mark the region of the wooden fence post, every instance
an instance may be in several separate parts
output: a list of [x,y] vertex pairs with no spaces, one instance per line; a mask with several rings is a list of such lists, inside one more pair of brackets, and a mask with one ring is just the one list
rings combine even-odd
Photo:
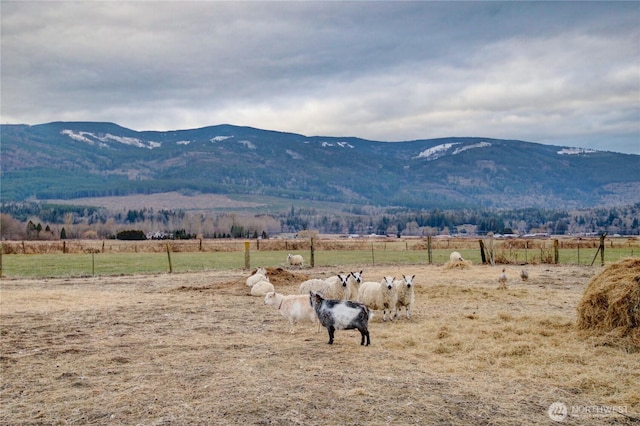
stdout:
[[166,249],[168,258],[169,268],[169,273],[172,273],[173,271],[171,256],[171,252],[169,244],[167,242],[166,247]]
[[484,244],[482,240],[479,240],[481,255],[482,264],[486,264],[487,263],[486,259],[485,250]]
[[372,241],[371,247],[372,261],[372,265],[375,265],[374,250],[374,244]]
[[431,264],[432,264],[432,241],[431,236],[428,236],[427,239],[428,258],[428,263]]
[[312,237],[310,240],[310,264],[312,268],[315,266],[315,261],[314,254],[315,256],[314,240]]
[[554,254],[554,264],[558,264],[559,262],[559,241],[556,239],[553,240]]
[[248,270],[250,269],[250,243],[251,242],[247,241],[244,243],[245,249],[245,269]]

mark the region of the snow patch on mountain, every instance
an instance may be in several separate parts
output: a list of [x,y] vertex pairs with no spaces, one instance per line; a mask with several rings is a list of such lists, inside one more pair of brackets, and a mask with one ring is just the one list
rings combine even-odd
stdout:
[[180,140],[182,141],[177,141],[176,144],[179,145],[185,145],[185,146],[190,144],[193,141],[187,140]]
[[94,145],[99,141],[98,146],[105,148],[109,146],[106,142],[112,141],[126,145],[149,149],[157,148],[161,146],[161,142],[149,141],[144,141],[137,138],[117,136],[108,133],[100,136],[95,135],[94,133],[64,129],[60,133],[69,137],[74,140]]
[[455,149],[452,153],[452,155],[454,155],[458,154],[467,150],[479,148],[487,147],[491,146],[491,143],[483,141],[475,144],[468,145],[461,147]]
[[95,145],[96,141],[88,138],[87,135],[88,135],[95,138],[96,137],[92,134],[88,132],[74,132],[76,131],[65,129],[67,130],[62,130],[60,133],[67,136],[73,140],[74,140],[86,143],[91,145]]
[[216,136],[212,138],[211,137],[210,142],[214,143],[217,142],[225,141],[224,140],[232,138],[234,136]]
[[302,160],[303,158],[300,154],[293,151],[289,149],[287,149],[286,152],[292,159],[298,160]]
[[597,151],[598,150],[583,148],[564,148],[558,151],[557,150],[557,154],[562,155],[570,155],[589,154],[596,153]]
[[[424,158],[428,161],[432,161],[442,157],[448,154],[452,155],[456,155],[468,150],[488,147],[492,145],[490,142],[483,141],[477,143],[456,147],[462,144],[461,142],[456,142],[441,144],[427,149],[420,152],[417,156],[412,158],[416,159]],[[452,150],[455,146],[456,148]]]
[[424,150],[417,155],[414,159],[420,158],[424,158],[428,161],[432,161],[439,158],[445,156],[448,150],[449,150],[453,147],[460,144],[459,142],[455,143],[451,143],[441,144]]
[[343,148],[347,147],[349,148],[353,148],[355,147],[347,142],[341,141],[335,143],[324,141],[320,143],[322,147],[332,147],[337,145],[338,146]]
[[237,142],[245,146],[249,149],[254,150],[256,149],[256,146],[254,144],[247,140],[241,140]]
[[141,148],[152,149],[157,148],[161,146],[161,142],[149,141],[145,141],[137,138],[129,137],[118,136],[107,133],[106,135],[96,138],[104,142],[111,140],[120,143]]

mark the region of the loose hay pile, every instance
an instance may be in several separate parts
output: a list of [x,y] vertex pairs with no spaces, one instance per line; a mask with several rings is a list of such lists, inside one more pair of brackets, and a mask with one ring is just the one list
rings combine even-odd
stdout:
[[298,284],[310,278],[305,274],[297,273],[293,273],[288,271],[281,268],[277,268],[267,267],[267,275],[269,278],[270,282],[274,284],[274,286],[282,286]]
[[472,266],[472,262],[467,260],[458,260],[454,261],[449,261],[444,264],[444,268],[448,270],[453,269],[461,269],[459,270],[470,269]]
[[604,344],[621,347],[629,351],[635,352],[640,351],[640,258],[629,258],[608,266],[591,280],[577,309],[578,313],[577,325],[579,329],[584,330],[590,335],[603,337],[605,340]]

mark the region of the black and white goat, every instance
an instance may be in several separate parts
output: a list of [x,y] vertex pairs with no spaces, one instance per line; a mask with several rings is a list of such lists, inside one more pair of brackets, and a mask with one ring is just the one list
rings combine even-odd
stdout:
[[361,334],[361,345],[370,345],[370,338],[368,328],[368,322],[370,318],[370,310],[364,305],[360,303],[346,300],[341,300],[325,299],[320,293],[311,291],[309,296],[311,305],[314,309],[319,320],[322,325],[327,328],[329,335],[329,339],[328,344],[333,344],[335,330],[341,330],[358,329]]

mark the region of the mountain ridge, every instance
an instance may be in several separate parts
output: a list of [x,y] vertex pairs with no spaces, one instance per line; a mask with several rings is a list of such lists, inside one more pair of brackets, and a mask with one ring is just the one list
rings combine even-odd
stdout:
[[270,195],[285,198],[418,208],[453,208],[474,206],[499,208],[542,207],[580,208],[624,202],[640,202],[640,156],[636,155],[514,140],[476,137],[452,137],[390,142],[369,140],[356,137],[307,136],[294,133],[225,124],[171,131],[134,131],[112,122],[58,122],[33,125],[2,125],[2,201],[19,201],[31,198],[46,200],[173,191],[189,193],[242,194]]

